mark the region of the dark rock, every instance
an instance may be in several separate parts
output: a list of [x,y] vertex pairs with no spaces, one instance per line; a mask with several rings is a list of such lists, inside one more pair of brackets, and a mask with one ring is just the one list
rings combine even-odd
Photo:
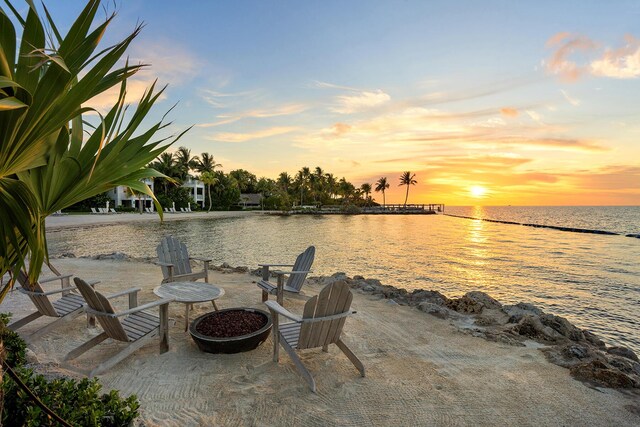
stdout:
[[448,299],[444,295],[437,291],[427,290],[416,290],[409,296],[410,300],[416,304],[424,301],[439,305],[444,306]]
[[380,280],[376,279],[365,279],[365,282],[370,285],[375,286],[379,286],[377,287],[383,286]]
[[478,314],[482,312],[484,305],[476,300],[469,298],[466,294],[462,297],[457,299],[450,299],[445,302],[446,307],[461,313],[474,314]]
[[355,275],[353,278],[353,280],[364,280],[364,277],[360,275]]
[[551,328],[557,332],[561,335],[573,341],[578,342],[585,340],[584,335],[581,330],[572,325],[568,320],[562,317],[551,314],[543,314],[539,317],[542,324]]
[[475,324],[479,326],[492,326],[497,324],[497,322],[492,318],[488,316],[480,315],[478,315],[475,320]]
[[545,313],[533,304],[521,302],[515,305],[504,305],[501,309],[510,316],[509,323],[518,323],[523,317],[527,315],[532,316],[539,316]]
[[618,370],[599,360],[595,360],[587,363],[576,365],[570,369],[571,375],[578,380],[588,382],[600,386],[625,389],[640,388],[640,384],[628,375]]
[[614,367],[625,373],[638,376],[640,377],[640,363],[630,360],[627,358],[614,356],[609,359],[609,364]]
[[220,266],[220,268],[225,269],[232,268],[227,262],[223,262]]
[[583,334],[586,340],[593,345],[599,348],[600,349],[604,350],[606,347],[605,343],[595,334],[587,330],[582,330]]
[[112,252],[114,253],[96,255],[93,259],[98,260],[112,259],[113,260],[126,260],[130,258],[127,254],[120,252]]
[[502,308],[502,304],[493,298],[485,292],[477,291],[473,291],[465,294],[466,297],[481,304],[488,309],[498,309]]
[[606,352],[610,354],[619,356],[638,362],[640,362],[639,358],[638,357],[633,351],[628,348],[619,346],[614,346],[616,347],[610,347],[606,349]]
[[74,254],[70,252],[65,252],[58,256],[60,257],[57,258],[76,258],[75,254]]
[[557,332],[553,329],[543,324],[538,316],[534,316],[526,315],[520,322],[520,323],[513,327],[513,331],[518,334],[524,336],[547,343],[554,343],[562,339],[562,335]]

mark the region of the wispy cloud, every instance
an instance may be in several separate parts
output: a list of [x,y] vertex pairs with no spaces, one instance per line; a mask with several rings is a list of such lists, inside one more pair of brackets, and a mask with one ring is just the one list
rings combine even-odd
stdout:
[[309,108],[308,105],[302,104],[289,104],[278,107],[250,110],[236,113],[217,115],[218,120],[214,122],[198,124],[197,127],[201,127],[205,128],[218,126],[233,123],[243,119],[252,118],[268,118],[292,115],[298,114],[303,112]]
[[298,129],[295,127],[273,127],[271,128],[265,129],[247,133],[242,133],[222,132],[207,136],[206,139],[215,141],[236,143],[245,142],[251,140],[260,139],[293,132]]
[[319,88],[328,89],[333,89],[350,92],[349,94],[343,95],[339,95],[334,98],[335,105],[329,108],[330,111],[342,114],[351,114],[366,111],[385,104],[391,100],[391,96],[381,89],[371,90],[365,90],[347,86],[343,86],[321,81],[314,81],[314,86]]
[[500,109],[500,112],[503,116],[513,118],[518,116],[519,115],[519,111],[517,109],[508,107],[505,107]]
[[569,95],[569,94],[566,90],[562,89],[560,91],[563,96],[571,105],[575,106],[579,106],[581,102],[580,100]]
[[391,97],[386,93],[381,90],[374,91],[365,91],[352,95],[343,95],[336,97],[337,105],[329,109],[329,110],[342,114],[351,114],[367,110],[384,104],[391,100]]
[[258,96],[261,91],[255,90],[236,92],[222,92],[209,89],[202,90],[202,97],[207,103],[216,108],[227,108],[236,104],[247,101]]
[[622,79],[640,78],[640,40],[630,35],[626,36],[624,46],[618,48],[604,47],[599,43],[583,35],[562,32],[551,37],[545,46],[555,49],[549,59],[544,62],[548,73],[556,75],[566,82],[574,82],[586,75]]

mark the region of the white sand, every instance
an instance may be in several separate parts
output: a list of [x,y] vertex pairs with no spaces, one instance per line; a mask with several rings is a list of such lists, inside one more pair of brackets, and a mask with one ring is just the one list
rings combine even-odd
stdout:
[[[347,321],[343,339],[362,360],[367,372],[366,378],[360,378],[356,370],[334,345],[327,355],[318,349],[302,352],[302,359],[317,381],[318,394],[311,393],[286,354],[282,350],[280,364],[273,363],[271,338],[255,351],[230,355],[202,354],[183,329],[184,305],[175,303],[170,304],[170,316],[177,321],[170,329],[170,351],[160,356],[155,343],[143,348],[100,377],[105,389],[117,388],[124,395],[137,394],[142,405],[141,421],[150,426],[275,425],[325,426],[330,425],[429,425],[526,425],[627,426],[640,425],[640,408],[637,395],[628,395],[609,389],[593,389],[571,378],[568,370],[548,363],[538,349],[513,347],[462,334],[447,322],[410,308],[398,306],[356,291],[352,307],[359,312]],[[65,259],[54,261],[60,270],[88,279],[102,280],[99,289],[107,293],[135,286],[144,288],[138,300],[142,303],[156,299],[151,290],[160,283],[161,273],[155,265],[121,261],[98,261],[82,259]],[[48,369],[79,375],[123,346],[119,343],[105,342],[67,366],[61,366],[60,361],[67,352],[99,332],[99,328],[87,329],[83,318],[77,318],[66,328],[56,330],[31,347]],[[226,294],[217,302],[220,308],[239,306],[262,307],[259,289],[252,282],[255,278],[245,274],[212,273],[210,281],[224,287]],[[25,296],[14,291],[4,301],[0,310],[13,312],[18,319],[34,310]],[[300,312],[303,302],[286,299],[285,306],[295,312]],[[211,311],[211,304],[198,304],[193,315]],[[27,333],[48,320],[39,321],[23,329]],[[320,288],[309,286],[306,293],[317,293]]]

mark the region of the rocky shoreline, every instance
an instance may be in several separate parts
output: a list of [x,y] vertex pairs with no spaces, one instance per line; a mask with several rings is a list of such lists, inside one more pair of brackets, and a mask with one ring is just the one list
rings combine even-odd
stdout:
[[[447,319],[463,333],[493,341],[515,346],[537,345],[550,362],[569,369],[574,378],[592,386],[634,391],[636,394],[640,389],[640,359],[631,349],[619,346],[609,346],[597,335],[585,329],[578,328],[562,317],[547,313],[532,304],[520,303],[513,305],[504,305],[482,291],[469,292],[459,298],[450,298],[437,291],[427,290],[407,290],[383,284],[377,279],[367,279],[362,276],[349,277],[344,273],[339,272],[329,276],[308,277],[307,282],[313,285],[324,286],[341,280],[356,291],[386,299],[391,303],[411,307],[442,319]],[[150,257],[134,258],[119,252],[81,257],[87,259],[130,261],[153,263],[156,259]],[[224,273],[248,273],[255,276],[261,276],[261,269],[252,270],[243,266],[234,267],[224,263],[219,266],[210,266],[210,269]],[[64,253],[58,258],[76,258],[73,253]]]

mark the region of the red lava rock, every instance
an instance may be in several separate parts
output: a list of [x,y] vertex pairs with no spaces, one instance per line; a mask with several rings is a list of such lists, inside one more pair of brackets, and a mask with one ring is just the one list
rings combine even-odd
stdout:
[[219,313],[213,313],[200,321],[196,328],[197,332],[203,335],[218,338],[224,338],[235,337],[249,334],[262,328],[268,321],[262,314],[241,310],[235,311],[227,311]]

